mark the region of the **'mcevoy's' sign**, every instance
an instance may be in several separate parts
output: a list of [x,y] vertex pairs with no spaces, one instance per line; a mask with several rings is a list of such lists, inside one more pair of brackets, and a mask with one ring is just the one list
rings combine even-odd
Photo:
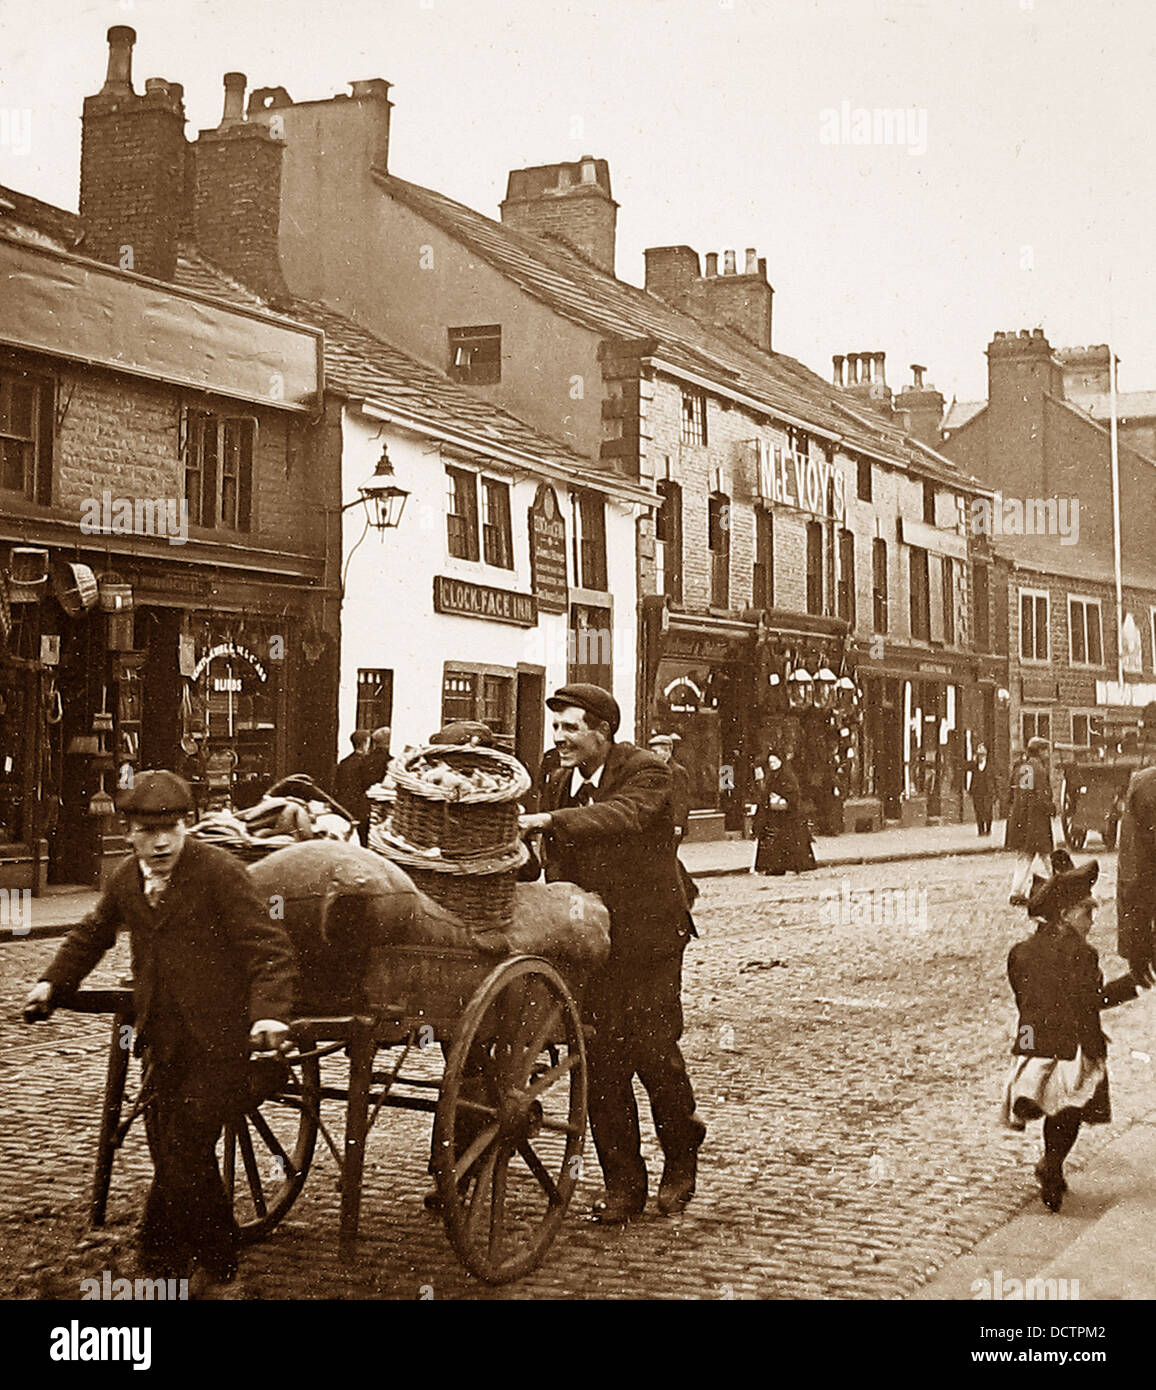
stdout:
[[846,482],[844,473],[821,454],[815,457],[804,456],[778,445],[770,446],[760,438],[755,442],[759,495],[767,500],[809,511],[815,514],[843,520],[846,514]]
[[435,575],[433,583],[433,599],[435,611],[447,614],[480,618],[524,626],[534,626],[537,621],[537,604],[533,595],[485,586],[442,575]]

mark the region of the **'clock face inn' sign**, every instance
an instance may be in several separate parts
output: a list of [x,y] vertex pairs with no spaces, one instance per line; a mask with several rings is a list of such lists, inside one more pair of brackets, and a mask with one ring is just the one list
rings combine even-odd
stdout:
[[435,575],[433,583],[434,610],[440,613],[485,619],[528,627],[537,623],[537,605],[534,595],[485,586],[443,575]]

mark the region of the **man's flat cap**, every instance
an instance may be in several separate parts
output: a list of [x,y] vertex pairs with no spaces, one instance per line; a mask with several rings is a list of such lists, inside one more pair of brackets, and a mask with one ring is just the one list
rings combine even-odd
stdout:
[[581,708],[594,718],[609,723],[612,734],[618,730],[621,720],[619,706],[610,692],[594,684],[576,683],[561,686],[546,703],[547,707],[556,712],[569,707]]
[[651,736],[647,742],[647,747],[664,746],[669,746],[673,748],[674,740],[672,735],[660,733]]
[[1029,897],[1028,916],[1051,922],[1056,921],[1065,910],[1082,902],[1091,896],[1093,885],[1098,877],[1099,869],[1098,861],[1093,859],[1081,866],[1057,873],[1037,887]]
[[167,769],[137,773],[131,788],[120,800],[119,810],[127,816],[149,819],[177,818],[194,810],[194,801],[190,787],[182,778]]

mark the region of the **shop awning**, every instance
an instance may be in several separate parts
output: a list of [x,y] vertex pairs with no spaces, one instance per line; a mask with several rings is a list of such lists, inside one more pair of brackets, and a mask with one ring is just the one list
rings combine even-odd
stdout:
[[48,248],[0,237],[0,294],[3,306],[0,343],[279,409],[315,412],[323,389],[323,334],[315,330]]

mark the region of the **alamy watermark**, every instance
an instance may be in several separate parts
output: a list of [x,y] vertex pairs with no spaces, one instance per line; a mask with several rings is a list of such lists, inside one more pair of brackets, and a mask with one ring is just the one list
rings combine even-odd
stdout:
[[1029,1278],[1025,1280],[1005,1276],[1002,1270],[995,1269],[991,1278],[977,1278],[970,1285],[973,1300],[1014,1301],[1028,1300],[1067,1301],[1080,1300],[1079,1279]]
[[1025,498],[1006,497],[997,493],[993,499],[978,497],[972,499],[969,512],[969,527],[973,535],[998,536],[1017,536],[1046,535],[1059,537],[1061,545],[1075,545],[1079,538],[1079,497]]
[[854,925],[895,926],[924,931],[928,926],[928,890],[924,888],[875,888],[853,889],[849,879],[843,878],[840,888],[825,888],[820,895],[819,921],[823,925]]
[[81,507],[80,530],[86,534],[153,536],[164,538],[172,545],[187,544],[189,528],[188,503],[185,498],[134,498],[113,497],[109,489],[105,489],[99,498],[86,498]]
[[18,157],[24,157],[31,151],[32,113],[30,109],[22,108],[0,108],[0,150],[6,149]]
[[906,146],[909,155],[918,156],[927,152],[928,115],[925,108],[873,108],[853,107],[849,100],[843,100],[838,108],[823,108],[819,114],[819,142],[826,145],[841,145]]
[[140,1277],[133,1279],[124,1277],[114,1278],[110,1270],[104,1270],[101,1277],[88,1277],[80,1280],[81,1300],[125,1301],[176,1301],[189,1299],[189,1280],[185,1278],[154,1278]]
[[32,897],[31,890],[27,888],[21,889],[0,888],[0,930],[7,929],[15,938],[29,935],[32,922]]

